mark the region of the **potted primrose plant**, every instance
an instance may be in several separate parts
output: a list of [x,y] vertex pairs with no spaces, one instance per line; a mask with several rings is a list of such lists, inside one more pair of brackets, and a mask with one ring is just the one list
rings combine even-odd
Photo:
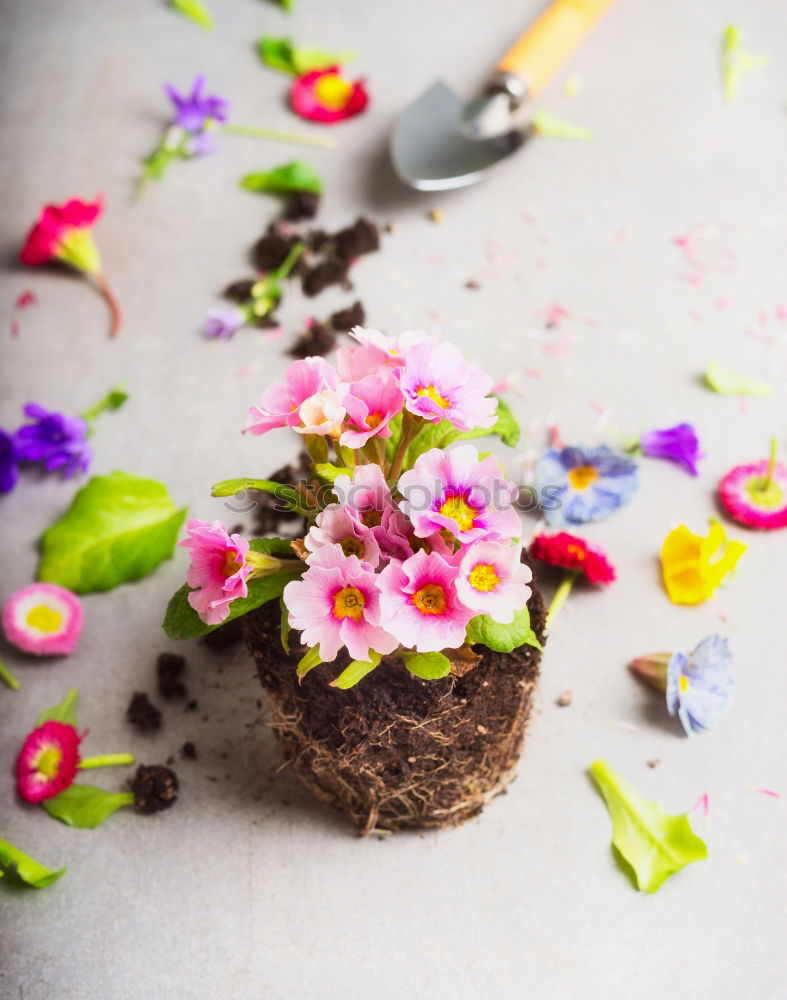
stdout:
[[212,488],[215,497],[252,489],[274,494],[280,509],[305,517],[302,538],[247,538],[229,532],[221,522],[188,521],[185,545],[192,555],[186,584],[172,597],[163,626],[176,640],[201,635],[243,615],[246,639],[270,702],[273,726],[285,755],[317,797],[346,812],[359,831],[454,825],[474,815],[513,778],[538,677],[545,622],[544,607],[522,549],[517,489],[492,455],[482,455],[468,440],[492,434],[512,446],[520,433],[508,407],[491,394],[492,379],[470,365],[455,346],[411,331],[396,338],[356,327],[353,346],[339,348],[335,367],[319,356],[295,362],[250,411],[246,431],[257,436],[284,427],[298,435],[309,456],[309,475],[292,485],[252,479],[226,481]]

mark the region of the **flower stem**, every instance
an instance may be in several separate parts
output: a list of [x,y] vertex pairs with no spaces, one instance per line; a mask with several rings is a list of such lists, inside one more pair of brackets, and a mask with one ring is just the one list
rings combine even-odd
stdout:
[[338,144],[335,140],[323,137],[292,133],[241,125],[226,125],[219,130],[223,134],[234,135],[266,139],[275,141],[327,148],[336,148]]
[[545,631],[549,631],[559,612],[565,603],[571,591],[579,572],[571,570],[566,573],[553,597],[547,612]]
[[21,686],[19,681],[11,672],[4,663],[0,659],[0,679],[10,688],[15,691],[20,690]]
[[391,467],[389,478],[393,483],[399,479],[408,449],[415,435],[416,427],[415,421],[410,418],[409,414],[405,411],[402,424],[400,441],[394,456]]
[[84,758],[79,761],[78,768],[83,769],[97,768],[108,766],[124,766],[133,764],[135,761],[135,756],[130,753],[115,753]]
[[767,476],[763,485],[762,492],[765,493],[769,490],[772,484],[776,464],[777,446],[777,440],[775,437],[771,439],[771,447],[768,468]]
[[275,270],[274,274],[277,279],[285,279],[289,277],[292,271],[305,249],[304,243],[298,241],[290,250],[283,263]]
[[121,311],[117,300],[111,290],[103,274],[99,273],[96,277],[97,284],[109,306],[111,318],[110,336],[115,337],[121,328]]

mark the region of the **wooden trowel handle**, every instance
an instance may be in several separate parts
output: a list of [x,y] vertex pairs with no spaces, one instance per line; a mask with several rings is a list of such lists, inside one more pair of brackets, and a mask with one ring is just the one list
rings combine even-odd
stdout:
[[595,25],[616,0],[554,0],[502,59],[497,68],[499,72],[513,73],[525,79],[528,98],[539,94],[579,47]]

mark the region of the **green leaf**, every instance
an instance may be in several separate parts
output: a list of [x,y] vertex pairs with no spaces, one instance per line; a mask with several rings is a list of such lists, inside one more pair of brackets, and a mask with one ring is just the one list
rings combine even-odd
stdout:
[[258,53],[264,64],[275,70],[294,75],[294,68],[292,58],[292,42],[286,38],[275,38],[268,36],[262,36],[258,42]]
[[487,436],[498,436],[508,447],[514,447],[519,442],[520,428],[509,405],[498,396],[498,406],[495,424],[490,428],[476,428],[466,431],[460,431],[449,421],[443,420],[435,424],[427,423],[414,438],[407,452],[405,467],[410,468],[421,454],[434,448],[445,448],[456,441],[471,440]]
[[286,655],[290,653],[289,638],[290,630],[288,610],[282,597],[280,601],[281,608],[280,631],[280,636],[283,649]]
[[84,829],[98,827],[119,808],[133,804],[134,798],[133,793],[111,793],[94,786],[73,784],[58,795],[41,803],[45,810],[53,817],[72,827]]
[[18,879],[35,888],[46,887],[61,877],[67,869],[52,870],[48,869],[5,840],[0,839],[0,868],[6,873],[15,875]]
[[378,666],[381,660],[381,655],[372,650],[370,653],[371,658],[370,661],[353,660],[337,677],[329,686],[336,687],[343,690],[349,689],[361,681],[364,677]]
[[634,883],[639,890],[654,893],[667,878],[690,863],[707,858],[707,846],[692,830],[686,814],[672,815],[665,813],[657,804],[646,799],[638,793],[604,761],[599,759],[591,765],[590,772],[604,797],[611,816],[613,829],[612,844],[629,869]]
[[510,447],[515,447],[519,442],[521,431],[518,423],[509,404],[498,396],[498,405],[495,423],[491,429],[490,433],[501,438],[504,444]]
[[417,677],[426,680],[438,679],[447,676],[451,670],[451,664],[448,658],[440,652],[421,653],[405,652],[399,654],[403,660],[407,669]]
[[307,516],[306,512],[300,507],[300,498],[296,489],[289,485],[266,480],[246,478],[228,480],[217,483],[212,487],[211,496],[216,497],[223,497],[234,496],[252,489],[275,495],[285,509],[292,510]]
[[478,616],[470,621],[467,631],[466,642],[471,645],[482,644],[493,650],[500,652],[510,652],[524,644],[528,644],[541,651],[542,647],[536,635],[530,626],[529,610],[525,607],[515,614],[513,622],[507,625],[503,625],[496,622],[487,615]]
[[[306,567],[302,562],[293,562],[275,573],[248,581],[248,597],[239,598],[231,603],[228,616],[223,625],[252,611],[271,600],[280,597],[287,583],[301,575]],[[174,640],[180,640],[203,636],[221,626],[205,624],[188,602],[188,596],[192,589],[185,583],[171,598],[163,622],[163,628],[168,637]],[[250,547],[252,551],[283,557],[292,557],[291,543],[285,539],[250,539]]]
[[297,676],[301,679],[311,670],[323,662],[321,657],[320,646],[317,645],[307,650],[299,662],[297,668]]
[[312,167],[303,161],[296,160],[267,171],[251,173],[244,176],[240,182],[241,186],[250,191],[267,193],[277,195],[306,192],[318,195],[322,193],[323,187],[322,181]]
[[732,371],[724,368],[715,361],[711,361],[705,373],[705,379],[709,387],[714,391],[720,394],[745,395],[767,397],[774,395],[774,386],[767,382],[739,375]]
[[41,713],[36,721],[36,729],[48,721],[54,721],[69,725],[76,729],[78,725],[75,712],[75,709],[78,698],[78,693],[76,689],[70,689],[64,698],[60,703]]
[[336,466],[330,463],[316,463],[315,470],[319,477],[333,483],[340,476],[344,475],[352,478],[353,474],[353,470],[346,468]]
[[261,60],[270,68],[290,75],[301,76],[313,70],[323,69],[336,65],[343,65],[355,57],[352,51],[333,53],[317,47],[309,46],[295,46],[290,38],[276,38],[269,36],[262,36],[258,43],[258,50]]
[[213,17],[206,5],[199,0],[171,0],[172,7],[190,20],[206,30],[213,30],[214,26]]
[[128,398],[128,393],[119,386],[114,388],[96,404],[88,410],[81,414],[82,418],[89,423],[96,419],[99,415],[107,411],[114,411],[118,409],[125,403]]
[[122,583],[139,579],[147,575],[164,560],[171,557],[187,509],[177,509],[162,483],[121,472],[115,472],[107,476],[94,477],[77,493],[68,512],[43,534],[42,555],[37,574],[37,580],[57,583],[79,594],[109,590]]
[[594,138],[594,132],[589,128],[560,119],[543,109],[539,109],[533,114],[532,125],[537,134],[548,137],[566,139],[589,140]]

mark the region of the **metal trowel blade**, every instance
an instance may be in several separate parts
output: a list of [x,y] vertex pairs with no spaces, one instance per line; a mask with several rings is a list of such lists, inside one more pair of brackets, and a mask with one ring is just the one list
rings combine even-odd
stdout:
[[527,130],[514,130],[499,137],[479,141],[468,138],[462,131],[462,116],[464,104],[444,82],[437,81],[400,115],[391,134],[390,151],[393,166],[401,181],[418,190],[429,191],[445,190],[467,186],[483,178],[491,167],[520,148],[529,134]]

